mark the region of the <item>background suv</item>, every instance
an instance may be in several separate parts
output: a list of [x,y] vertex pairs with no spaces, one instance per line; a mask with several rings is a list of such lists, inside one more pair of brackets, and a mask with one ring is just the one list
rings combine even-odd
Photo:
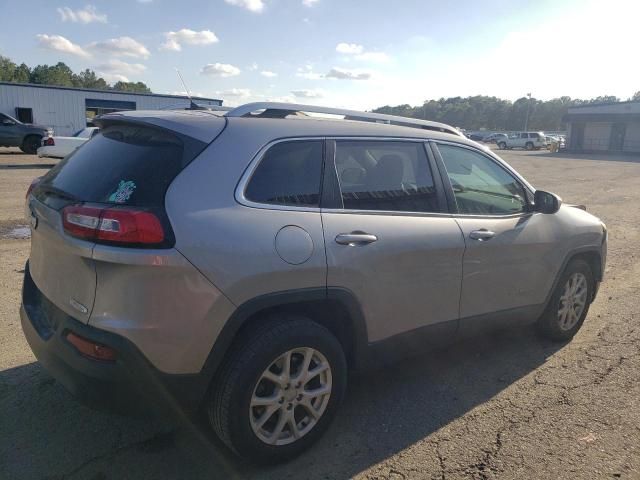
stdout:
[[[223,113],[199,111],[140,111],[106,115],[98,121],[102,131],[33,184],[26,200],[32,227],[31,255],[25,271],[21,317],[26,338],[42,364],[75,395],[87,403],[119,410],[204,411],[216,434],[237,454],[252,461],[271,462],[293,457],[314,442],[328,426],[345,392],[348,368],[358,370],[454,342],[456,335],[490,325],[535,322],[543,333],[556,340],[569,340],[581,327],[603,274],[606,255],[606,227],[583,209],[562,204],[556,195],[536,190],[499,158],[444,124],[388,116],[289,104],[251,104]],[[334,119],[301,116],[299,112],[331,113]]]
[[53,134],[53,130],[47,127],[30,124],[25,124],[8,115],[0,113],[0,147],[18,147],[24,152],[30,154],[35,154],[40,146],[42,138]]
[[544,132],[522,132],[518,133],[512,134],[506,138],[498,140],[497,144],[500,149],[523,148],[527,150],[539,149],[547,147],[547,141]]

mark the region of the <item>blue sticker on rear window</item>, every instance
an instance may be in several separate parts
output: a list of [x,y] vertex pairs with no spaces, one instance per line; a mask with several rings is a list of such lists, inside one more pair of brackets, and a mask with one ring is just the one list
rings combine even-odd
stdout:
[[128,201],[131,196],[134,192],[136,185],[134,181],[128,180],[130,181],[121,180],[119,183],[117,188],[113,194],[111,194],[108,200],[115,203],[124,203]]

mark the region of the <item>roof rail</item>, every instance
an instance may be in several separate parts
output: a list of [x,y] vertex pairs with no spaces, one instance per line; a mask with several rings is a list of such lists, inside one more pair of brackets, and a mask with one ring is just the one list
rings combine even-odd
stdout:
[[[405,117],[326,107],[309,105],[269,102],[256,102],[239,106],[227,112],[224,116],[231,117],[246,117],[253,116],[257,118],[284,118],[292,114],[307,112],[343,116],[345,120],[379,123],[436,131],[464,136],[458,129],[443,123],[429,121]],[[258,115],[251,113],[261,111]]]

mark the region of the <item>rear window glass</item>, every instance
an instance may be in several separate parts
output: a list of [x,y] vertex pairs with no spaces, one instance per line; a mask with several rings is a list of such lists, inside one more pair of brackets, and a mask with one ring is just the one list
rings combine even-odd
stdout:
[[323,154],[323,141],[293,141],[278,143],[269,149],[254,172],[245,191],[245,196],[248,200],[259,203],[299,206],[319,206],[320,189]]
[[164,195],[171,182],[194,155],[185,156],[185,146],[182,139],[168,131],[149,127],[127,124],[120,124],[107,127],[55,167],[46,175],[41,184],[43,190],[50,189],[65,193],[79,201],[142,206],[161,206],[164,202]]

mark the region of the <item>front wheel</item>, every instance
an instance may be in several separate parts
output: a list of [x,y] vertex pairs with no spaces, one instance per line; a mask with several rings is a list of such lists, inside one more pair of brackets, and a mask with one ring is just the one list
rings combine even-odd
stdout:
[[293,315],[282,315],[265,319],[258,327],[242,335],[214,381],[208,412],[210,423],[216,433],[225,444],[241,457],[256,463],[274,463],[293,458],[311,446],[327,429],[343,397],[346,385],[346,360],[340,343],[326,328],[304,317]]
[[533,150],[534,146],[532,142],[527,142],[525,145],[525,149],[528,150]]
[[539,330],[545,337],[558,341],[565,341],[571,339],[581,327],[587,314],[593,294],[595,285],[592,271],[588,263],[583,260],[577,259],[570,262],[563,273],[552,295],[549,303],[545,311],[538,321],[537,326]]
[[499,142],[498,145],[499,149],[503,150],[506,149],[506,143],[504,142]]

